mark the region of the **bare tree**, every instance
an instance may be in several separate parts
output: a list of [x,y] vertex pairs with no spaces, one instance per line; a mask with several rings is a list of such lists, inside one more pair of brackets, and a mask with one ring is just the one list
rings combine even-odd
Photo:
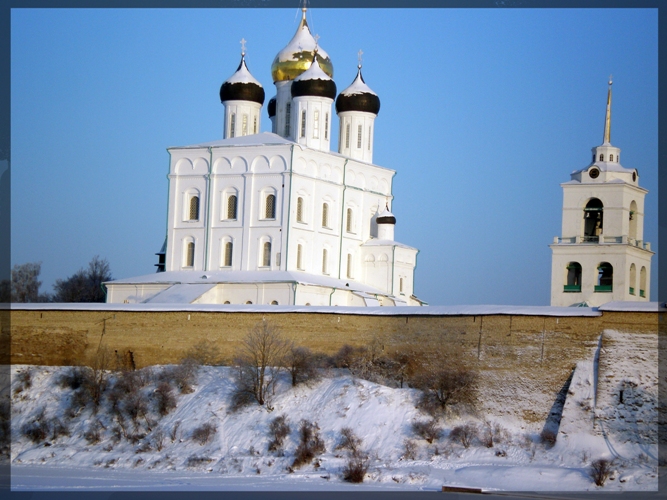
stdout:
[[476,399],[477,372],[462,367],[440,368],[431,368],[427,367],[413,378],[411,383],[424,392],[418,406],[434,416],[447,411],[453,405],[461,405],[474,406]]
[[283,339],[278,328],[263,321],[256,325],[243,340],[235,358],[235,362],[237,369],[237,389],[235,397],[241,398],[250,395],[261,405],[265,405],[272,395],[290,345]]
[[14,265],[11,271],[11,301],[23,303],[32,302],[39,302],[39,288],[42,282],[38,280],[41,270],[41,262],[35,262],[33,263],[27,263],[19,265]]
[[307,348],[292,345],[287,352],[285,360],[285,366],[291,377],[292,386],[318,379],[318,372],[312,352]]
[[106,298],[106,294],[102,286],[103,282],[111,280],[112,277],[107,259],[102,259],[96,255],[90,262],[87,269],[81,269],[69,278],[62,280],[56,280],[54,287],[55,292],[53,297],[55,302],[105,302]]

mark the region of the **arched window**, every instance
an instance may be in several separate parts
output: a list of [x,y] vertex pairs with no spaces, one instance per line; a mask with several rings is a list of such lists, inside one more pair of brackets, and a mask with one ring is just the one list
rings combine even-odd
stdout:
[[564,288],[564,292],[581,292],[581,283],[582,269],[581,265],[577,262],[569,262],[566,268],[567,272],[566,277],[566,282]]
[[237,206],[238,200],[236,195],[233,194],[228,196],[227,203],[227,210],[226,219],[233,220],[237,219]]
[[633,239],[637,239],[637,221],[638,217],[637,212],[637,203],[633,200],[630,205],[629,216],[629,237]]
[[263,255],[262,264],[265,268],[270,266],[271,252],[271,243],[269,242],[265,242],[263,246]]
[[265,219],[275,219],[275,212],[276,198],[274,194],[270,194],[266,196],[265,205]]
[[271,302],[271,305],[279,305],[278,301],[274,300]]
[[246,300],[246,304],[252,305],[252,301],[248,300],[247,302]]
[[607,262],[602,262],[598,267],[598,273],[597,284],[594,288],[595,292],[613,292],[613,269],[612,265]]
[[226,302],[225,300],[223,304],[227,304],[226,305],[230,304],[230,301],[227,300]]
[[325,247],[325,249],[323,249],[322,258],[322,274],[327,275],[328,273],[328,251]]
[[297,269],[302,270],[303,270],[303,248],[301,244],[297,244]]
[[351,254],[347,254],[347,277],[349,278],[353,278],[352,260],[352,256]]
[[647,288],[647,274],[646,267],[642,266],[641,270],[640,271],[640,294],[639,292],[640,297],[645,298],[647,297],[646,286]]
[[304,138],[306,135],[306,110],[302,110],[301,117],[301,124],[300,137]]
[[603,204],[598,198],[591,198],[584,209],[584,242],[598,242],[603,229]]
[[636,267],[634,263],[632,263],[630,267],[629,289],[629,294],[634,295],[635,295],[636,279]]
[[304,222],[303,219],[303,198],[298,196],[297,201],[297,222]]
[[605,155],[601,154],[599,156],[599,161],[603,161],[604,156]]
[[348,208],[346,212],[346,231],[351,234],[353,227],[353,212],[351,208]]
[[610,162],[613,162],[613,154],[610,154],[609,159]]
[[190,198],[189,207],[189,220],[199,220],[199,197],[195,195]]
[[323,203],[322,210],[322,227],[327,228],[329,227],[328,219],[329,207],[328,203]]
[[224,266],[229,267],[233,266],[232,265],[233,247],[233,242],[229,241],[225,243],[224,264]]
[[229,136],[230,138],[234,138],[235,136],[235,130],[236,118],[236,114],[232,112],[230,122],[230,127]]
[[193,267],[194,265],[195,243],[191,241],[186,244],[186,252],[185,267]]

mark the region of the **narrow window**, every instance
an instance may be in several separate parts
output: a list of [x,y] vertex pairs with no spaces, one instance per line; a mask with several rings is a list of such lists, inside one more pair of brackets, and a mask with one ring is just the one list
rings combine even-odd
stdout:
[[304,138],[306,135],[306,112],[304,109],[301,114],[301,126],[300,137]]
[[613,162],[613,155],[610,154],[609,161],[612,162]]
[[322,260],[322,274],[327,275],[328,273],[328,251],[325,247],[325,249],[323,249]]
[[297,222],[303,222],[303,198],[298,196],[297,201]]
[[646,267],[642,266],[641,270],[640,271],[640,291],[639,293],[640,297],[645,298],[647,297],[646,289],[647,285],[647,272]]
[[265,218],[268,219],[275,219],[275,195],[271,194],[269,194],[266,198],[265,214]]
[[328,210],[329,208],[328,203],[323,203],[322,210],[322,227],[326,228],[329,227],[328,222]]
[[577,262],[569,262],[566,268],[567,269],[566,282],[564,288],[564,292],[581,292],[581,281],[582,269],[581,265]]
[[291,104],[289,101],[287,104],[286,102],[285,115],[285,122],[284,135],[288,138],[290,134],[290,130],[291,108]]
[[358,130],[357,145],[357,149],[361,149],[362,145],[362,125],[358,125]]
[[256,134],[257,134],[257,116],[254,116],[253,121],[253,133]]
[[303,269],[302,262],[303,253],[301,244],[297,244],[297,269],[301,270]]
[[319,139],[319,110],[315,110],[314,112],[313,133],[313,137],[317,139],[318,137]]
[[603,156],[604,158],[603,154],[600,154],[599,159],[599,161],[603,161]]
[[350,124],[348,123],[346,124],[345,135],[345,147],[348,148],[350,147]]
[[199,197],[197,196],[193,196],[190,198],[189,215],[189,220],[198,220],[199,218]]
[[327,140],[328,140],[329,121],[329,114],[327,113],[325,113],[324,135],[324,139]]
[[264,267],[269,267],[270,265],[271,247],[271,243],[269,242],[265,242],[263,248],[263,259],[262,263]]
[[233,246],[232,242],[226,242],[225,245],[225,251],[224,266],[229,267],[233,266],[232,265]]
[[194,242],[190,242],[187,244],[186,263],[186,267],[193,267],[194,265],[194,254],[195,246]]
[[630,265],[630,277],[629,290],[629,294],[634,295],[635,295],[636,279],[636,267],[634,263]]
[[371,148],[371,136],[372,138],[371,131],[371,126],[369,126],[368,133],[368,144],[367,148],[369,152]]
[[402,293],[403,293],[403,277],[399,278],[399,292]]
[[352,231],[352,217],[353,213],[351,208],[347,208],[346,227],[346,231],[349,233],[353,232]]
[[230,124],[230,128],[229,137],[231,138],[235,137],[235,127],[236,117],[235,113],[232,113],[231,116]]
[[248,135],[248,116],[247,114],[243,114],[242,119],[242,136],[244,136]]
[[352,256],[351,254],[347,254],[347,276],[348,278],[352,278],[353,277],[352,268]]
[[237,219],[237,196],[235,195],[229,195],[228,199],[227,208],[227,215],[226,219],[233,220]]

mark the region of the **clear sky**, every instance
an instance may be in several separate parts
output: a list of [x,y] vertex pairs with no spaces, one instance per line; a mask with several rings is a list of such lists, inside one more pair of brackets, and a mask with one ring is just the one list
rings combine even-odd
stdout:
[[[658,9],[318,9],[315,4],[308,12],[309,26],[331,58],[338,91],[350,85],[356,73],[357,51],[363,49],[363,73],[367,84],[381,97],[381,110],[376,121],[374,163],[396,170],[393,189],[397,240],[420,249],[415,280],[416,295],[431,304],[549,304],[552,242],[561,229],[562,182],[568,181],[570,172],[588,165],[592,148],[602,142],[608,75],[613,74],[612,144],[622,149],[623,166],[639,170],[641,186],[648,189],[645,210],[645,239],[658,251]],[[166,233],[168,148],[222,139],[223,108],[218,94],[221,83],[234,73],[240,58],[240,39],[247,39],[247,66],[264,87],[268,99],[276,93],[270,75],[271,61],[294,35],[300,15],[296,0],[292,9],[13,9],[11,14],[12,190],[12,264],[42,260],[43,291],[50,291],[55,279],[70,276],[97,254],[108,259],[116,279],[151,273]],[[657,254],[652,263],[652,300],[657,300]],[[271,122],[263,109],[261,131],[270,131]],[[337,145],[337,124],[334,118],[332,145]]]

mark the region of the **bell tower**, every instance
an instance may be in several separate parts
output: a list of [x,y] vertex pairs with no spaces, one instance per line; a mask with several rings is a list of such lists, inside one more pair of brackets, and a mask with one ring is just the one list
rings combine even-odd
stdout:
[[650,269],[652,254],[650,243],[643,240],[644,212],[644,198],[648,191],[638,185],[639,176],[637,169],[624,168],[620,162],[620,149],[611,145],[611,113],[612,81],[610,76],[604,125],[603,144],[592,149],[592,161],[586,168],[572,172],[570,181],[563,183],[562,237],[555,237],[551,246],[552,252],[551,306],[567,306],[578,305],[595,307],[610,301],[649,301]]

